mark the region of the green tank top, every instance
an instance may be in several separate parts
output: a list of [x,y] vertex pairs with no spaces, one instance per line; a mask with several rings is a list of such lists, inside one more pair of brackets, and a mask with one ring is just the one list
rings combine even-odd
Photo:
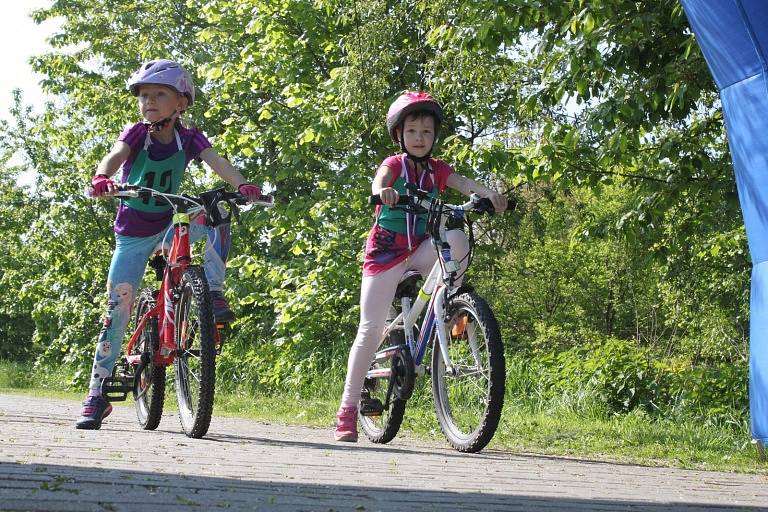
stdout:
[[[147,135],[144,147],[138,154],[131,168],[127,183],[151,188],[164,193],[174,194],[178,192],[186,166],[186,156],[178,132],[173,130],[177,145],[177,151],[166,159],[159,161],[150,160],[148,152],[148,147],[151,142],[149,133]],[[132,208],[141,212],[159,213],[171,210],[170,206],[164,201],[151,198],[144,199],[138,198],[133,198],[125,201]]]
[[[407,234],[407,229],[406,212],[402,209],[393,209],[386,205],[382,205],[377,220],[377,224],[391,231],[402,234]],[[415,233],[417,236],[426,232],[426,215],[416,215],[416,220]],[[392,186],[400,195],[408,195],[405,187],[406,182],[402,175],[397,178]],[[433,181],[432,191],[428,194],[432,197],[437,197],[437,187],[434,183],[434,178]]]

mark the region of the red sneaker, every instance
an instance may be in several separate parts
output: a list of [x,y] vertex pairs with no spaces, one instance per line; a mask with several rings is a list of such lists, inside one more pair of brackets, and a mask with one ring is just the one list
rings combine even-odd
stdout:
[[210,293],[214,315],[215,322],[220,323],[229,323],[235,321],[235,316],[221,291],[211,291]]
[[341,407],[336,414],[337,423],[334,432],[334,437],[336,441],[347,442],[357,442],[358,438],[357,425],[357,420],[358,412],[356,407]]

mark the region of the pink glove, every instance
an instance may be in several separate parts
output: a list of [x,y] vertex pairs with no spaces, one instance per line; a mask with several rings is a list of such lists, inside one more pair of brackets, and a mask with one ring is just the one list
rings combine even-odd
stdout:
[[262,194],[260,187],[247,183],[243,183],[238,188],[238,192],[244,196],[250,201],[256,201],[260,199]]
[[107,176],[103,174],[98,174],[93,177],[91,183],[92,189],[92,194],[94,197],[98,197],[113,193],[116,187],[114,181]]

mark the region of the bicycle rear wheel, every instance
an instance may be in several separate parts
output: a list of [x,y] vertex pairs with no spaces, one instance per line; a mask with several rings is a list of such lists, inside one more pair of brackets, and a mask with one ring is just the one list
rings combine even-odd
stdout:
[[465,293],[451,299],[447,306],[450,319],[448,323],[448,353],[455,371],[447,371],[442,355],[436,331],[433,335],[432,370],[432,387],[437,417],[445,437],[454,448],[463,452],[476,452],[487,446],[497,429],[503,404],[505,381],[505,365],[502,342],[497,322],[488,304],[480,297],[473,293]]
[[213,407],[215,380],[215,347],[213,311],[207,281],[201,267],[190,267],[184,272],[179,289],[179,297],[175,310],[175,319],[176,323],[175,336],[177,351],[175,365],[175,383],[180,422],[187,437],[200,438],[206,434],[210,424]]
[[[404,415],[407,400],[397,398],[393,392],[388,408],[384,408],[380,416],[365,416],[359,413],[359,422],[364,433],[371,442],[379,444],[385,444],[392,440],[399,431]],[[363,386],[362,397],[377,400],[384,404],[386,400],[388,381],[384,379],[376,379],[366,378]],[[376,364],[372,368],[383,368]],[[389,361],[384,367],[390,367]]]
[[[140,371],[135,373],[134,396],[136,410],[138,421],[144,430],[155,430],[161,421],[164,404],[166,370],[165,366],[156,366],[152,360],[152,355],[157,349],[159,345],[159,339],[157,325],[157,318],[152,317],[146,322],[131,352],[135,355],[147,354],[146,358],[147,363],[139,367]],[[135,313],[135,325],[136,327],[144,315],[155,307],[155,292],[148,288],[141,291]]]

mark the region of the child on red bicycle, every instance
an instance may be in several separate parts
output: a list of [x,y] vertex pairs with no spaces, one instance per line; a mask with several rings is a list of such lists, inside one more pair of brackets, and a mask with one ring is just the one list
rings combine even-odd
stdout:
[[[91,182],[92,196],[112,195],[117,189],[112,177],[121,169],[119,182],[145,186],[166,193],[177,194],[185,169],[191,160],[198,159],[206,163],[222,178],[250,200],[257,200],[261,194],[260,188],[247,182],[228,160],[219,155],[205,136],[196,128],[186,128],[179,118],[195,100],[195,90],[191,76],[176,62],[160,59],[145,63],[128,80],[128,89],[138,100],[139,111],[144,120],[126,128],[120,135],[109,154],[102,159]],[[101,394],[101,381],[110,375],[119,354],[135,296],[149,257],[163,241],[171,224],[172,210],[167,204],[150,199],[135,199],[120,201],[114,225],[116,244],[109,270],[107,285],[109,300],[92,367],[89,391],[76,427],[80,429],[99,429],[104,418],[110,414],[112,407]],[[190,225],[191,240],[207,237],[204,266],[213,301],[214,317],[217,322],[230,322],[235,318],[221,292],[230,242],[228,223],[214,228],[201,223]]]
[[[414,184],[435,196],[448,187],[467,195],[474,192],[490,199],[498,213],[507,208],[506,197],[470,179],[458,174],[444,161],[431,158],[431,153],[443,120],[442,106],[426,92],[405,92],[394,101],[388,110],[386,124],[391,137],[400,147],[401,153],[386,158],[379,167],[373,180],[372,193],[379,194],[384,205],[376,208],[376,220],[370,231],[365,250],[360,303],[360,322],[355,340],[349,354],[347,374],[334,434],[336,441],[357,441],[357,415],[363,382],[384,330],[386,318],[401,276],[408,270],[418,270],[424,277],[428,274],[437,258],[426,233],[426,215],[416,215],[392,208],[396,203],[400,194],[406,194],[405,184]],[[469,249],[467,238],[461,230],[451,230],[446,233],[455,259],[461,260]],[[465,259],[462,263],[462,271],[467,267]]]

